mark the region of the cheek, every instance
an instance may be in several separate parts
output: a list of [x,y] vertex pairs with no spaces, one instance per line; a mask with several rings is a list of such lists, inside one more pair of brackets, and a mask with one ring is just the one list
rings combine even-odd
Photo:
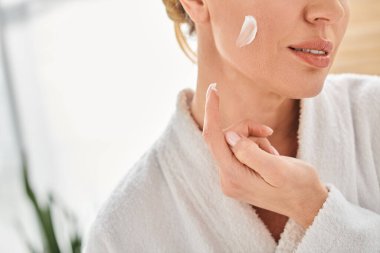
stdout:
[[[222,57],[237,66],[247,66],[251,71],[258,67],[261,72],[263,67],[273,62],[276,55],[282,45],[283,41],[293,29],[288,25],[294,23],[294,11],[290,12],[285,9],[287,5],[283,3],[278,3],[268,6],[268,3],[257,2],[249,5],[243,7],[237,4],[231,4],[228,11],[219,7],[217,17],[223,17],[218,20],[214,20],[213,29],[216,48]],[[252,22],[246,21],[246,18],[252,16],[257,22],[257,33],[255,36]]]
[[[257,17],[261,7],[257,5],[261,1],[253,0],[226,0],[226,5],[217,4],[210,0],[210,12],[214,13],[211,26],[212,26],[215,45],[219,54],[227,61],[236,63],[237,60],[241,60],[242,56],[252,51],[252,46],[256,43],[254,39],[258,34],[256,35],[253,23]],[[260,22],[258,25],[258,33],[260,32]]]
[[236,54],[237,49],[236,42],[244,22],[245,16],[241,14],[244,13],[237,4],[230,4],[229,10],[222,8],[218,8],[218,12],[215,16],[215,18],[212,22],[213,36],[215,41],[215,45],[218,51],[223,58],[230,60],[233,55]]
[[[226,17],[226,21],[221,21],[214,29],[215,47],[216,45],[217,50],[223,59],[240,68],[242,65],[246,65],[255,61],[256,56],[255,56],[260,49],[262,43],[260,41],[260,33],[262,28],[259,19],[255,16],[254,12],[235,11],[240,14],[229,18],[229,21]],[[248,13],[245,15],[241,15],[241,13]]]
[[255,40],[257,34],[258,28],[257,19],[253,16],[245,16],[245,18],[238,37],[235,44],[238,48],[241,48],[250,44]]

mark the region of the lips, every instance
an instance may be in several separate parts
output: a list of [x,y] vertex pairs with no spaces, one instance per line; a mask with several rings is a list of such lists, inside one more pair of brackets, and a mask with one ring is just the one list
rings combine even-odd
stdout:
[[[333,50],[333,44],[329,41],[321,39],[317,39],[315,40],[311,40],[296,44],[291,45],[288,47],[293,54],[297,56],[297,59],[300,59],[312,66],[318,68],[327,68],[330,64],[330,55]],[[326,52],[321,54],[315,54],[311,52],[316,52],[315,50]],[[322,52],[317,52],[320,53]]]
[[290,49],[296,49],[294,48],[303,49],[310,49],[314,50],[325,51],[327,54],[328,55],[332,52],[333,48],[333,46],[332,42],[326,40],[320,39],[315,39],[317,40],[312,40],[303,42],[298,44],[294,44],[289,46]]

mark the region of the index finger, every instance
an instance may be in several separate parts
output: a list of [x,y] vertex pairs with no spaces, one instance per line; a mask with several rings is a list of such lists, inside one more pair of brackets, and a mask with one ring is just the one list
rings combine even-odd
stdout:
[[251,119],[247,119],[241,121],[236,124],[223,129],[224,134],[225,133],[229,131],[233,131],[245,136],[246,137],[252,136],[259,137],[266,137],[273,134],[273,129],[264,124],[257,123]]
[[215,160],[219,161],[223,164],[227,164],[231,162],[231,158],[233,157],[233,154],[225,140],[224,133],[221,127],[219,111],[219,97],[216,91],[216,82],[209,85],[206,96],[205,111],[203,131],[202,134],[213,155]]

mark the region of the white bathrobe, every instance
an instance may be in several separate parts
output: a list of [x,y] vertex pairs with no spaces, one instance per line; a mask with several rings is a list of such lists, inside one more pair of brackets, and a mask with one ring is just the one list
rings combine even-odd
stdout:
[[189,87],[178,94],[176,109],[165,131],[149,150],[141,157],[118,185],[108,200],[102,207],[90,230],[84,251],[93,253],[102,252],[250,252],[311,252],[315,253],[326,252],[380,252],[380,132],[380,78],[375,76],[343,74],[328,76],[323,89],[316,97],[301,99],[301,112],[299,121],[297,158],[311,163],[319,173],[321,180],[329,189],[328,197],[310,226],[305,230],[293,220],[289,218],[278,245],[264,224],[250,205],[224,195],[220,187],[217,169],[200,131],[190,114],[189,105],[194,93]]

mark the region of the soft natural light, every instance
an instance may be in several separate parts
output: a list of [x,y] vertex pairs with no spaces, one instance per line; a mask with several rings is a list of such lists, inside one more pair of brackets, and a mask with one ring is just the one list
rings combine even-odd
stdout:
[[[82,243],[86,241],[90,226],[105,201],[134,165],[158,138],[162,134],[174,112],[179,91],[188,88],[196,89],[198,68],[182,52],[176,40],[173,23],[168,17],[163,0],[132,1],[128,0],[0,0],[0,252],[43,252],[43,245],[47,245],[48,237],[56,235],[58,247],[63,252],[78,252],[71,249],[73,240],[68,234],[77,229]],[[376,75],[380,75],[380,0],[351,0],[338,3],[350,2],[351,10],[349,26],[329,73],[340,73],[344,72]],[[233,59],[219,53],[223,51],[224,37],[216,34],[229,35],[218,22],[210,22],[205,28],[212,28],[212,33],[203,32],[201,38],[210,54],[201,54],[215,64],[200,64],[200,68],[205,74],[200,83],[220,74],[230,76],[230,70],[223,65],[222,72],[208,71],[210,66],[217,66]],[[266,43],[270,41],[281,47],[287,40],[297,42],[314,34],[303,14],[295,13],[305,34],[290,22],[290,30],[294,32],[282,41],[260,39]],[[325,0],[320,0],[319,5],[311,1],[302,2],[304,8],[294,8],[303,13],[308,4],[316,14],[335,14]],[[338,36],[336,27],[327,26],[319,34],[336,41]],[[360,188],[356,186],[344,187],[357,194],[352,198],[360,202],[370,201],[366,194],[360,195]],[[221,20],[232,26],[239,24],[223,11],[223,18],[219,18],[215,12],[212,21]],[[25,147],[29,167],[23,171],[20,148]],[[230,0],[229,5],[241,8],[242,15],[248,15],[248,6]],[[232,85],[246,79],[247,75],[232,60],[238,73],[244,73],[243,79],[234,79]],[[33,191],[27,191],[28,180],[23,180],[24,171],[28,171]],[[44,235],[40,226],[42,220],[53,228]],[[196,52],[197,38],[189,38],[188,43]],[[33,207],[31,193],[35,193],[40,208]],[[267,26],[272,28],[281,23],[283,19],[275,19],[274,23]],[[292,69],[286,72],[298,77],[303,76]],[[369,171],[356,173],[371,178]],[[243,60],[243,66],[258,72]],[[326,9],[325,13],[319,12],[318,6]],[[178,135],[190,150],[189,143]],[[239,118],[237,111],[234,107],[234,117]],[[263,67],[261,59],[254,57]],[[365,153],[354,148],[359,155]],[[185,128],[180,124],[181,135]],[[200,166],[203,178],[203,161]],[[272,68],[265,73],[275,73]],[[234,91],[223,94],[239,94]],[[260,10],[263,16],[272,17],[264,13]],[[229,13],[231,8],[223,8]],[[165,4],[180,3],[173,1]],[[314,152],[314,146],[308,150]],[[176,8],[180,5],[169,5]],[[268,13],[274,10],[267,8]],[[355,143],[360,141],[355,137]]]
[[[184,56],[176,42],[172,23],[166,16],[165,9],[160,1],[132,1],[109,0],[105,1],[56,1],[45,5],[37,1],[35,7],[30,8],[30,17],[23,19],[9,18],[6,28],[6,44],[12,67],[12,78],[17,91],[18,101],[23,121],[23,127],[31,160],[32,181],[41,199],[46,199],[46,192],[51,188],[63,203],[79,216],[81,228],[87,230],[98,209],[118,182],[161,133],[173,112],[178,91],[186,87],[196,88],[195,66]],[[13,223],[20,214],[2,209],[1,222],[8,225],[0,229],[2,235],[12,230],[10,243],[0,243],[0,252],[15,252],[15,241],[18,246],[16,252],[28,250]],[[25,198],[21,183],[2,189],[12,192],[13,199]],[[6,1],[6,8],[16,8],[22,1]],[[21,181],[20,173],[13,173],[12,182]],[[27,230],[28,237],[37,241],[34,230]],[[8,174],[2,166],[1,179]],[[29,208],[25,199],[25,204],[15,206]],[[1,194],[1,202],[8,200]],[[12,165],[16,171],[19,165]],[[4,207],[15,209],[14,205]],[[22,213],[32,213],[31,209]]]

